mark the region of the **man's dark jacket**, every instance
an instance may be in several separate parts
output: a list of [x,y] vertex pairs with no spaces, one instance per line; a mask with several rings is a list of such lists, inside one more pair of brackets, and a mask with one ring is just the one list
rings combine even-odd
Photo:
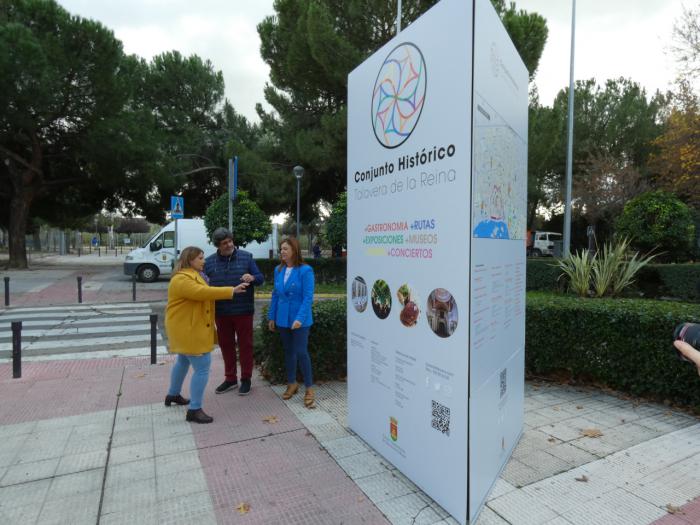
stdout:
[[245,315],[254,313],[254,285],[263,285],[264,277],[258,268],[251,253],[240,249],[235,249],[231,256],[221,256],[218,251],[206,258],[204,272],[209,278],[211,286],[236,286],[242,283],[241,276],[248,273],[256,278],[248,287],[244,293],[236,293],[233,300],[216,300],[216,315]]

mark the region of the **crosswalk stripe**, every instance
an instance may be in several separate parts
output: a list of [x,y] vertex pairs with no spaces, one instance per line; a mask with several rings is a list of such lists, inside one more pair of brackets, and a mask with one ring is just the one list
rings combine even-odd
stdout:
[[[129,322],[141,322],[149,320],[149,315],[138,315],[136,316],[114,316],[94,318],[65,320],[58,320],[50,319],[42,321],[42,320],[23,321],[22,325],[23,329],[26,327],[45,327],[49,328],[59,326],[67,327],[76,326],[82,326],[99,325]],[[0,330],[4,328],[11,329],[11,322],[0,322]],[[3,318],[0,315],[0,320]]]
[[[42,339],[22,345],[22,352],[27,351],[49,349],[54,349],[91,346],[102,347],[112,344],[118,344],[150,341],[150,334],[113,337],[105,337],[81,339],[55,340],[46,340]],[[0,351],[12,350],[12,342],[8,343],[0,343]],[[157,340],[160,340],[159,334]]]
[[[0,313],[0,362],[8,362],[11,358],[12,345],[11,320],[22,320],[22,361],[30,361],[67,359],[78,359],[141,356],[150,355],[151,329],[149,318],[153,310],[147,302],[136,304],[109,304],[61,308],[47,307],[12,309]],[[167,353],[159,330],[156,336],[157,353]]]
[[[115,333],[124,332],[129,333],[146,332],[150,332],[150,323],[138,324],[104,326],[83,326],[26,330],[22,329],[22,338],[40,337],[75,336],[90,334]],[[0,331],[0,342],[4,339],[11,339],[11,332],[4,335]]]
[[[129,357],[150,356],[150,346],[148,347],[138,347],[113,350],[103,350],[88,352],[75,352],[28,356],[22,356],[22,362],[65,360],[87,359],[100,358],[125,357]],[[164,355],[168,354],[166,347],[162,346],[156,347],[157,355]],[[11,362],[11,358],[0,358],[0,363],[7,363]]]
[[86,310],[91,310],[95,311],[104,310],[114,310],[140,308],[151,309],[150,305],[147,303],[123,303],[121,304],[110,304],[88,305],[72,305],[63,307],[59,306],[47,307],[36,307],[14,308],[6,310],[9,312],[53,312],[51,311],[68,312]]
[[[0,321],[4,322],[19,321],[23,321],[26,319],[37,319],[41,318],[46,319],[62,319],[68,317],[84,318],[85,317],[98,317],[104,314],[100,312],[89,311],[82,311],[80,312],[66,312],[44,313],[30,313],[7,315],[7,314],[0,316]],[[141,314],[150,313],[152,309],[141,309],[124,310],[123,314]]]

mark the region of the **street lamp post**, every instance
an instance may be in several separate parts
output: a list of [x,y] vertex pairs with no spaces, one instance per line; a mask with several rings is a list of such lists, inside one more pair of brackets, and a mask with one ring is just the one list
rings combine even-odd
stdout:
[[298,165],[293,168],[294,177],[295,175],[297,182],[297,203],[296,226],[296,238],[299,239],[300,235],[300,184],[302,177],[304,173],[304,168]]

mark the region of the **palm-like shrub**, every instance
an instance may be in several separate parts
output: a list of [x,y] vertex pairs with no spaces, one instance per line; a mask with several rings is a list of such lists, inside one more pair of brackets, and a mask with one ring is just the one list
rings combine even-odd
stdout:
[[639,252],[629,253],[630,239],[624,238],[615,242],[605,243],[598,253],[591,255],[588,250],[581,251],[576,254],[560,260],[555,264],[563,271],[559,278],[567,277],[569,288],[581,297],[596,296],[594,297],[617,296],[626,288],[634,283],[634,279],[639,270],[651,262],[655,255],[640,256]]

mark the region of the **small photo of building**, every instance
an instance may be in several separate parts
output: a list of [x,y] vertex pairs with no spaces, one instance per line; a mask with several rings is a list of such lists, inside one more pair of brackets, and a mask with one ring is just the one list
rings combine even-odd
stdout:
[[437,335],[444,338],[451,336],[457,328],[458,320],[458,311],[456,303],[451,293],[447,290],[443,288],[437,288],[431,292],[428,298],[427,303],[426,313],[429,325],[432,331]]
[[351,296],[352,303],[357,312],[364,312],[368,303],[368,291],[366,283],[362,277],[358,276],[352,281]]

